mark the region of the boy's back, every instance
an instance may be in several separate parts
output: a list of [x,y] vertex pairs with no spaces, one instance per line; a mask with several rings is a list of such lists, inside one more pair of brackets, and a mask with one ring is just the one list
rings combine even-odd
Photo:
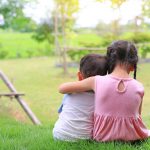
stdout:
[[78,139],[90,139],[92,136],[93,122],[94,104],[94,93],[90,92],[82,92],[84,93],[80,93],[70,94],[66,95],[65,98],[63,105],[63,109],[59,116],[59,118],[57,121],[53,130],[53,134],[56,139],[66,140],[70,141]]
[[[62,110],[59,117],[58,121],[57,121],[53,130],[53,135],[55,139],[73,141],[79,139],[91,139],[92,135],[93,125],[94,119],[93,121],[94,113],[94,93],[90,92],[85,92],[81,93],[77,93],[66,95],[61,106],[59,110],[59,113]],[[80,65],[78,74],[78,79],[79,81],[92,76],[99,75],[106,75],[108,66],[107,63],[107,57],[96,54],[88,54],[83,57],[80,61]]]

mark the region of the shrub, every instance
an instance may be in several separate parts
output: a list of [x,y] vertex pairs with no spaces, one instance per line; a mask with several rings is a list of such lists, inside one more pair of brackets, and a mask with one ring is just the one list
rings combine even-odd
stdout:
[[150,33],[140,32],[136,32],[138,33],[126,33],[121,36],[120,35],[120,39],[128,40],[129,41],[133,41],[135,43],[141,43],[150,42]]
[[81,58],[85,55],[89,53],[90,52],[86,50],[78,51],[72,50],[67,52],[68,56],[72,59],[71,60],[75,61],[79,61],[80,59]]
[[4,50],[0,50],[0,59],[3,59],[7,57],[8,55],[8,51]]
[[146,58],[148,53],[150,53],[150,45],[143,44],[140,48],[141,50],[141,56],[142,58]]
[[118,37],[117,37],[114,35],[110,33],[111,34],[107,34],[103,36],[102,46],[106,47],[112,43],[113,41],[118,40],[119,40]]
[[96,53],[100,54],[105,55],[106,51],[107,50],[94,50],[96,51],[92,50],[81,50],[79,51],[71,50],[67,52],[68,56],[72,59],[71,60],[78,62],[79,62],[81,58],[85,55],[92,53]]

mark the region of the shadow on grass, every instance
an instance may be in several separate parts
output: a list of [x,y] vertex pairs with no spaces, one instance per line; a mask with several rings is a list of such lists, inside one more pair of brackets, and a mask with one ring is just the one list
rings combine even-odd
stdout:
[[150,148],[150,140],[146,139],[144,140],[139,140],[131,142],[116,141],[110,142],[98,142],[91,140],[80,141],[74,142],[60,141],[56,141],[54,140],[55,145],[57,145],[56,148],[56,149],[61,147],[63,149],[70,150],[68,149],[75,150],[79,149],[82,150],[134,150],[138,149],[143,150],[149,150]]

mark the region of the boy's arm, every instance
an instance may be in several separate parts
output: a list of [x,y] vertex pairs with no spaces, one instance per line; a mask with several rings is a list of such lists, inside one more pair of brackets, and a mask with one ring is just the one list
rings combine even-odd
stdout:
[[68,94],[65,94],[63,98],[62,103],[58,110],[59,115],[62,111],[64,103],[66,100],[66,98]]
[[62,103],[58,110],[59,115],[62,111],[63,105]]
[[59,86],[59,92],[63,94],[67,93],[82,92],[92,90],[94,90],[94,87],[95,77],[90,77],[88,78],[80,81],[74,82],[70,82],[62,84]]

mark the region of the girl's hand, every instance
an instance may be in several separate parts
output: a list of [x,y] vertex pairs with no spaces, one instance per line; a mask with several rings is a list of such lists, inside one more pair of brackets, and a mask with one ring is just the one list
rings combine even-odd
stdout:
[[82,92],[92,90],[94,90],[94,87],[95,83],[94,85],[95,79],[95,77],[90,77],[88,78],[80,81],[74,82],[70,82],[62,84],[59,86],[59,92],[63,94],[69,93]]

